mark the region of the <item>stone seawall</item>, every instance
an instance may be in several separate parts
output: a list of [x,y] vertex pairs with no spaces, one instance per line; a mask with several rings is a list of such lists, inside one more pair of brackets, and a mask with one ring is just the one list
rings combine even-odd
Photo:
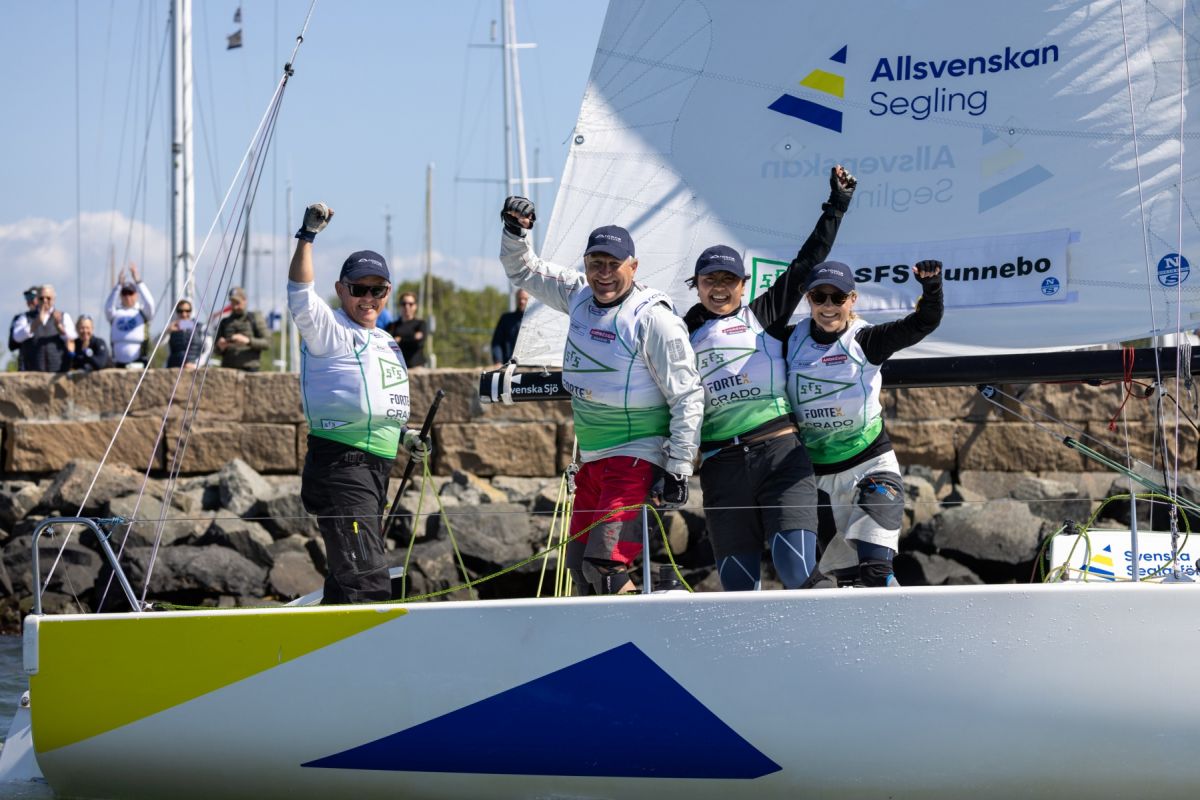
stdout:
[[[8,373],[0,376],[0,433],[3,477],[37,477],[56,473],[74,458],[101,460],[127,406],[129,408],[108,460],[144,471],[164,472],[172,466],[190,395],[195,395],[190,374],[177,383],[174,370],[108,370],[89,374]],[[1120,385],[1042,385],[1004,388],[1034,409],[1017,409],[1027,420],[1001,411],[969,387],[894,390],[883,393],[887,427],[901,463],[954,473],[974,471],[1053,473],[1101,472],[1103,468],[1060,442],[1060,435],[1089,436],[1125,451],[1125,431],[1109,431],[1109,421],[1122,405]],[[482,404],[477,397],[478,369],[416,370],[412,375],[413,425],[419,425],[437,388],[447,392],[436,419],[434,473],[448,476],[458,469],[480,476],[550,477],[559,473],[570,459],[573,433],[569,403],[563,401],[500,405]],[[297,375],[273,373],[253,374],[217,368],[205,374],[203,397],[178,468],[183,475],[211,474],[238,457],[262,474],[298,474],[304,461],[306,436]],[[1133,398],[1124,406],[1133,456],[1150,461],[1154,439],[1151,402]],[[1180,431],[1180,469],[1197,467],[1197,435],[1190,426]],[[1039,428],[1049,423],[1041,411],[1069,425],[1053,434]],[[160,423],[172,397],[176,398],[165,428]],[[140,380],[141,386],[132,405],[129,400]]]
[[[44,518],[76,514],[126,520],[111,531],[127,576],[154,601],[224,607],[282,603],[320,587],[325,566],[324,542],[299,499],[306,430],[296,376],[213,370],[207,374],[203,404],[195,415],[186,413],[192,375],[176,387],[174,373],[166,370],[62,375],[12,374],[0,376],[0,434],[3,444],[3,473],[0,477],[0,632],[16,630],[39,582],[47,587],[42,600],[49,613],[121,607],[92,536],[42,538],[40,560],[59,569],[32,581],[30,535]],[[1100,508],[1107,527],[1128,525],[1128,502],[1100,504],[1127,491],[1129,482],[1062,444],[1060,437],[1091,435],[1125,449],[1107,422],[1122,406],[1121,388],[1078,386],[1004,387],[1028,403],[1017,416],[997,408],[968,388],[891,391],[883,394],[889,430],[905,472],[905,515],[896,572],[902,584],[938,584],[1031,581],[1042,544],[1069,519],[1082,523]],[[561,472],[570,458],[573,435],[569,404],[561,402],[498,406],[479,404],[475,369],[414,372],[412,383],[417,425],[438,387],[446,392],[434,429],[436,452],[432,484],[413,483],[399,505],[411,515],[387,539],[389,565],[407,568],[396,597],[436,592],[467,596],[453,587],[480,580],[470,594],[483,598],[535,596],[557,559],[527,561],[550,547]],[[665,539],[686,580],[698,590],[718,589],[698,479],[693,479],[688,507],[663,514],[663,537],[652,537],[651,561],[666,563]],[[1154,439],[1149,401],[1131,398],[1122,409],[1133,455],[1148,461]],[[1189,428],[1178,436],[1182,494],[1195,502],[1200,496],[1196,434]],[[183,452],[177,454],[181,425],[194,418]],[[178,457],[184,478],[174,483],[164,476]],[[1151,504],[1140,502],[1141,530],[1151,525]],[[98,466],[119,423],[121,429],[103,470]],[[1152,521],[1162,531],[1168,520],[1159,505]],[[763,585],[778,586],[767,558]],[[172,395],[181,399],[161,425]],[[388,497],[399,488],[397,466]],[[1051,434],[1049,416],[1063,421]]]

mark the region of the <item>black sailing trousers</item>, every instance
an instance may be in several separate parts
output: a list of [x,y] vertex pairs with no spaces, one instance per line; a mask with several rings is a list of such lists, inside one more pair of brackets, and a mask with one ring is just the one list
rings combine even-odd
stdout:
[[337,442],[308,435],[308,450],[303,470],[301,498],[306,510],[317,517],[326,548],[327,564],[323,604],[366,603],[391,600],[391,589],[381,524],[392,461]]

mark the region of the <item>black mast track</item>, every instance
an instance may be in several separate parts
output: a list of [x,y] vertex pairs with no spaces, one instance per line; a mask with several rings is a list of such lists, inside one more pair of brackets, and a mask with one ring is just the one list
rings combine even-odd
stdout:
[[[1132,350],[1132,369],[1126,370],[1124,350],[1105,350],[904,359],[889,360],[882,367],[883,388],[923,388],[996,384],[1073,382],[1096,383],[1123,379],[1127,375],[1133,379],[1175,376],[1178,353],[1175,347],[1157,348],[1157,359],[1153,348]],[[563,387],[560,370],[538,370],[519,372],[512,365],[482,374],[480,378],[480,398],[483,403],[524,402],[569,399],[570,393]],[[1192,373],[1200,373],[1200,347],[1190,357]]]

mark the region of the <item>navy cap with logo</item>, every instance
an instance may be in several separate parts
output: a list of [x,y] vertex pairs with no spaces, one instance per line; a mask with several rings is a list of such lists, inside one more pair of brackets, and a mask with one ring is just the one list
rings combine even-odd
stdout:
[[350,281],[369,276],[379,276],[390,283],[391,279],[389,270],[386,261],[382,255],[370,250],[363,250],[350,254],[342,265],[339,279],[343,281]]
[[589,236],[587,246],[584,255],[600,252],[619,259],[622,261],[635,257],[635,252],[633,240],[627,230],[619,226],[613,225],[606,225],[593,230]]
[[821,285],[829,285],[840,291],[848,293],[855,290],[855,282],[852,270],[844,263],[833,261],[826,261],[814,266],[807,283],[806,290]]
[[721,271],[729,272],[740,278],[746,277],[743,261],[739,253],[729,246],[723,245],[715,245],[708,248],[701,253],[696,262],[694,275],[698,276]]

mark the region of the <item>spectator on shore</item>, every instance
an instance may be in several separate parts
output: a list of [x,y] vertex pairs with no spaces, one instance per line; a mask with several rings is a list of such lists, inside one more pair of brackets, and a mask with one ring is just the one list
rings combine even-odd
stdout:
[[76,322],[77,337],[75,341],[72,369],[88,372],[111,367],[111,362],[109,348],[106,342],[101,338],[94,336],[94,322],[91,316],[85,314],[80,316]]
[[63,372],[70,370],[76,335],[75,327],[69,314],[55,309],[54,304],[56,297],[54,286],[47,284],[40,287],[37,296],[37,307],[20,316],[14,323],[12,337],[19,345],[28,342],[28,350],[22,349],[22,371]]
[[106,301],[105,308],[106,316],[111,325],[112,362],[115,367],[143,368],[147,365],[148,341],[147,325],[155,314],[155,301],[147,285],[143,282],[135,264],[130,263],[127,280],[126,271],[122,270]]
[[244,289],[234,286],[229,293],[230,314],[221,319],[216,332],[216,348],[221,357],[223,367],[252,371],[260,370],[261,353],[270,347],[269,332],[260,313],[247,311],[247,299]]
[[500,317],[494,330],[491,342],[491,353],[495,368],[508,362],[512,357],[526,307],[528,302],[529,294],[523,289],[518,289],[515,294],[515,310],[503,313]]
[[32,286],[23,293],[27,308],[24,312],[15,315],[10,324],[9,348],[10,352],[16,352],[17,367],[20,372],[25,369],[23,364],[26,353],[30,350],[31,340],[20,342],[13,337],[17,323],[25,314],[34,310],[38,304],[39,286]]
[[426,325],[425,320],[417,318],[417,298],[413,292],[404,292],[400,297],[401,319],[394,322],[386,329],[400,346],[407,368],[426,366],[426,355],[424,350]]
[[176,369],[181,366],[188,371],[196,368],[203,352],[205,337],[203,325],[194,319],[194,307],[192,301],[183,298],[177,303],[173,317],[167,328],[169,352],[165,367]]

